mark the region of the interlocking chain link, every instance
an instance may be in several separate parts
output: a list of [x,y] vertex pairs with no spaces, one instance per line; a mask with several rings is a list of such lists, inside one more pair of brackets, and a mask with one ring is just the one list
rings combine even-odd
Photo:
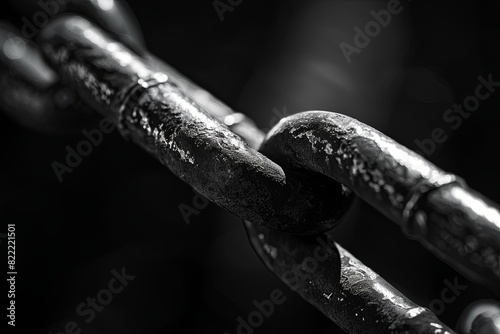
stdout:
[[[54,102],[57,94],[50,92],[62,90],[78,93],[82,110],[93,109],[114,121],[124,137],[137,143],[204,196],[242,218],[253,247],[269,269],[293,289],[346,331],[356,333],[453,333],[432,312],[413,303],[339,245],[322,233],[336,225],[349,206],[353,192],[400,225],[408,236],[419,239],[423,245],[467,276],[498,294],[500,285],[499,253],[500,217],[497,205],[468,189],[460,179],[444,172],[379,132],[347,116],[325,112],[300,113],[282,121],[267,135],[259,153],[258,149],[265,135],[247,117],[232,110],[143,49],[139,33],[128,30],[114,34],[130,47],[133,51],[81,17],[70,16],[56,20],[44,29],[37,40],[50,67],[45,65],[34,45],[28,44],[29,50],[45,77],[45,86],[31,82],[28,76],[10,71],[12,63],[4,58],[0,67],[1,86],[7,90],[10,82],[16,83],[10,91],[44,102],[40,116],[31,112],[29,106],[1,100],[3,106],[14,118],[31,127],[49,129],[68,126],[71,122],[80,122],[78,112],[68,119],[65,108],[71,109],[74,103],[62,108]],[[0,26],[0,43],[12,34],[13,28]],[[315,269],[307,268],[307,260],[318,256],[322,259]],[[122,23],[103,25],[109,31],[124,29]],[[102,25],[105,15],[95,15],[95,20]]]
[[[198,106],[164,73],[155,72],[146,61],[111,39],[83,18],[73,17],[55,21],[42,32],[39,39],[43,51],[50,63],[58,69],[63,79],[74,87],[84,101],[119,125],[122,134],[138,144],[168,167],[173,173],[192,186],[201,194],[215,203],[241,217],[268,227],[295,233],[314,233],[328,230],[337,222],[350,202],[348,192],[331,191],[331,187],[341,189],[340,185],[331,182],[327,184],[309,177],[287,172],[266,157],[246,145],[243,140]],[[339,204],[334,206],[324,204],[332,202]]]
[[[348,333],[402,333],[448,334],[455,333],[438,319],[431,311],[415,304],[371,269],[363,264],[345,249],[326,236],[315,237],[291,235],[268,229],[246,222],[247,233],[254,248],[269,269],[300,295]],[[321,261],[324,255],[317,255],[321,252],[331,252],[326,260]],[[319,259],[316,268],[310,266],[311,259]]]
[[497,204],[467,187],[464,181],[454,175],[446,173],[414,152],[404,147],[378,131],[350,117],[330,112],[308,112],[291,116],[272,129],[261,148],[261,152],[284,167],[306,169],[335,178],[394,222],[400,224],[405,234],[420,241],[429,250],[473,281],[479,282],[500,296],[500,212]]

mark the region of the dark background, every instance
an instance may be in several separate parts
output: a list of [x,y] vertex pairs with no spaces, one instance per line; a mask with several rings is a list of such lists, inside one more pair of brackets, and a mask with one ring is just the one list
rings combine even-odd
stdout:
[[[8,223],[17,223],[17,333],[59,333],[69,319],[79,322],[83,333],[236,333],[238,315],[244,318],[255,309],[251,302],[267,299],[274,288],[283,290],[287,299],[254,333],[342,333],[334,324],[295,294],[265,268],[251,248],[239,219],[211,204],[186,224],[177,207],[182,203],[192,206],[193,191],[138,147],[123,140],[116,131],[106,136],[103,143],[60,183],[52,170],[51,162],[64,160],[66,145],[74,146],[85,137],[79,132],[72,136],[41,135],[17,124],[2,114],[0,118],[0,218],[3,234]],[[370,10],[386,9],[386,1],[244,1],[220,20],[211,1],[128,1],[140,24],[150,50],[235,109],[253,118],[261,128],[268,128],[277,122],[277,114],[319,109],[341,112],[374,126],[410,148],[417,149],[414,140],[428,138],[435,127],[450,128],[442,119],[444,111],[474,92],[479,74],[500,80],[498,37],[500,29],[497,1],[401,1],[404,10],[348,64],[339,48],[339,42],[353,43],[354,26],[362,27],[371,19]],[[398,227],[363,203],[356,204],[333,234],[337,241],[413,300],[424,307],[440,296],[446,278],[469,286],[439,317],[453,329],[464,307],[476,300],[492,297],[480,287],[469,282],[416,243],[405,238]],[[457,130],[427,158],[444,169],[464,177],[471,187],[500,202],[497,157],[500,140],[498,128],[500,92],[495,93]],[[107,286],[113,271],[123,268],[136,278],[88,325],[74,312],[77,305]],[[13,7],[3,1],[1,18],[21,27],[21,17],[40,9]]]

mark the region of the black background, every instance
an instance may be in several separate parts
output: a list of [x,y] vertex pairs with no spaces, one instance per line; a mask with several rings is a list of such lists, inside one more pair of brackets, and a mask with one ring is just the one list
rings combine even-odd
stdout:
[[[250,247],[240,220],[212,204],[185,224],[177,206],[182,203],[191,204],[194,192],[138,147],[123,140],[116,131],[106,136],[103,143],[60,183],[52,170],[51,162],[64,160],[66,144],[74,147],[83,137],[80,132],[72,136],[42,135],[22,127],[2,114],[0,118],[0,218],[3,234],[8,223],[17,223],[17,333],[59,333],[67,321],[76,320],[84,333],[236,333],[236,317],[246,317],[254,308],[251,301],[268,299],[272,289],[282,289],[287,299],[254,333],[339,333],[343,332],[269,273]],[[352,44],[355,26],[363,27],[371,19],[370,10],[384,9],[387,2],[365,1],[244,1],[220,20],[211,1],[128,1],[138,20],[150,50],[235,109],[253,118],[261,128],[270,128],[277,120],[276,110],[290,114],[306,110],[322,109],[345,113],[379,129],[410,148],[417,149],[414,140],[428,138],[435,127],[445,128],[450,138],[427,157],[442,168],[464,177],[471,186],[499,203],[498,170],[496,159],[500,137],[498,129],[500,92],[494,93],[453,133],[442,119],[444,111],[474,92],[479,74],[500,80],[498,37],[500,29],[497,1],[401,1],[404,10],[348,64],[338,46],[342,41]],[[341,244],[417,303],[425,307],[445,289],[444,280],[458,280],[469,287],[452,304],[448,304],[439,318],[453,328],[463,309],[474,300],[492,297],[480,287],[469,282],[416,243],[405,238],[398,227],[363,203],[356,204],[333,234]],[[113,269],[123,268],[136,278],[88,325],[74,312],[77,305],[107,286]],[[1,3],[1,18],[21,27],[21,18],[37,10]]]

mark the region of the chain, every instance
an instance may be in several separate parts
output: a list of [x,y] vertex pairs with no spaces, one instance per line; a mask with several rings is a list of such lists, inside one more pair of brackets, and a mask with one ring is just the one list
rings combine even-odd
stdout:
[[335,178],[390,219],[399,224],[406,235],[419,241],[432,252],[471,280],[479,282],[498,295],[500,294],[500,212],[497,204],[468,188],[463,180],[451,174],[446,173],[420,156],[404,147],[378,131],[350,117],[330,112],[308,112],[289,117],[271,130],[260,151],[284,167],[306,169]]
[[[1,88],[15,95],[0,100],[5,110],[20,122],[33,128],[49,131],[85,121],[92,109],[116,123],[123,137],[139,145],[202,195],[243,219],[252,246],[268,268],[289,286],[346,331],[356,333],[454,333],[431,312],[415,304],[323,233],[335,226],[348,209],[354,193],[401,226],[405,234],[420,241],[425,247],[472,280],[480,283],[500,295],[499,243],[500,231],[500,214],[497,205],[467,187],[460,178],[444,172],[421,157],[368,126],[344,115],[326,112],[310,112],[297,114],[282,121],[265,136],[246,116],[231,109],[143,49],[138,33],[132,31],[118,32],[122,24],[109,24],[102,27],[115,33],[114,38],[82,17],[69,16],[55,20],[43,29],[38,38],[39,46],[50,66],[45,64],[34,45],[27,43],[29,59],[36,62],[42,80],[35,82],[28,76],[11,71],[12,61],[3,56],[0,68]],[[13,28],[0,25],[0,42],[12,37]],[[61,91],[73,100],[63,105],[57,101]],[[29,102],[42,106],[35,114]],[[107,22],[101,16],[96,15],[95,22]],[[316,258],[314,270],[308,266]]]

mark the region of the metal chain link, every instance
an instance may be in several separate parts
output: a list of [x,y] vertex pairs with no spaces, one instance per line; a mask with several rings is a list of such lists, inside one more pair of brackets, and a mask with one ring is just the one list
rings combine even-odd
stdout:
[[[76,111],[71,118],[53,102],[56,95],[51,91],[71,88],[83,102],[81,109],[92,109],[113,120],[124,137],[137,143],[205,197],[242,218],[251,243],[268,268],[300,295],[349,333],[454,333],[431,312],[413,303],[339,245],[322,233],[333,228],[348,209],[354,193],[402,226],[403,231],[470,278],[499,294],[500,267],[497,259],[499,255],[500,215],[497,205],[468,189],[460,179],[443,171],[379,132],[347,116],[325,112],[300,113],[281,121],[267,136],[258,153],[264,134],[245,116],[232,110],[143,49],[141,42],[129,37],[136,34],[128,31],[119,39],[135,49],[129,49],[82,17],[70,16],[51,22],[40,34],[38,41],[49,67],[36,55],[42,73],[51,75],[45,86],[34,83],[20,73],[12,73],[8,60],[0,68],[1,87],[7,89],[12,81],[11,92],[20,91],[20,97],[44,100],[41,115],[53,115],[43,121],[28,105],[2,101],[4,108],[23,123],[38,129],[66,127],[72,122],[81,122]],[[322,260],[313,271],[307,267],[307,260],[320,256]],[[13,28],[0,26],[0,42],[13,32]],[[36,47],[28,43],[30,54],[37,55]],[[107,30],[121,26],[111,24]],[[58,74],[64,84],[57,81]]]
[[500,295],[500,215],[499,206],[480,194],[468,188],[463,180],[451,174],[446,173],[417,154],[376,130],[347,116],[329,112],[306,112],[289,117],[271,130],[261,148],[261,152],[284,167],[306,169],[335,178],[391,220],[399,224],[406,235],[419,241],[429,250],[472,281],[480,282],[496,295]]

